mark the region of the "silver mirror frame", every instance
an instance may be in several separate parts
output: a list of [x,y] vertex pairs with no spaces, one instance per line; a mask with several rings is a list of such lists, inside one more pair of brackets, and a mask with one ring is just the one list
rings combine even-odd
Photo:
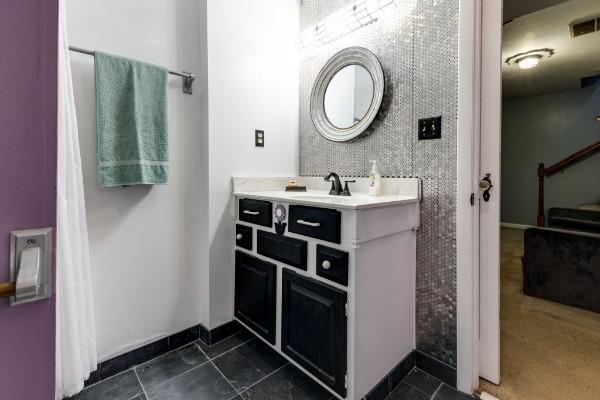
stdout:
[[[375,119],[381,106],[384,93],[385,82],[383,70],[380,62],[372,52],[362,47],[349,47],[332,56],[319,73],[312,90],[310,111],[312,120],[316,129],[322,136],[331,141],[338,142],[348,141],[363,135]],[[374,93],[370,108],[362,120],[350,128],[336,128],[327,117],[324,106],[325,94],[332,79],[340,70],[351,65],[360,65],[368,71],[373,81]]]

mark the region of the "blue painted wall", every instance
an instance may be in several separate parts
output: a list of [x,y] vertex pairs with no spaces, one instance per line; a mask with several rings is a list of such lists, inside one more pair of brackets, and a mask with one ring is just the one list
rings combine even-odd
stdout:
[[[502,222],[535,225],[537,210],[537,164],[542,162],[549,166],[559,161],[584,147],[600,140],[600,123],[593,118],[600,113],[600,86],[541,96],[522,98],[505,101],[503,105],[502,150]],[[555,175],[546,179],[546,210],[551,207],[576,207],[581,204],[600,203],[600,154],[597,154]]]

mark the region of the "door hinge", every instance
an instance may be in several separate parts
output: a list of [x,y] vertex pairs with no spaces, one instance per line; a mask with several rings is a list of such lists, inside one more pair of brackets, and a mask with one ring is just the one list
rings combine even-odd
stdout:
[[344,377],[344,386],[347,390],[348,386],[348,374],[346,373]]
[[347,318],[348,314],[348,303],[345,303],[345,315]]
[[475,204],[475,193],[471,193],[470,198],[470,202],[471,206],[474,206]]

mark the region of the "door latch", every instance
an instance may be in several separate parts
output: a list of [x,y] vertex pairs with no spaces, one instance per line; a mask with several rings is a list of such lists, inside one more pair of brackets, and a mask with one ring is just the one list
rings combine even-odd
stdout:
[[480,190],[483,192],[482,196],[485,202],[489,201],[491,196],[490,192],[493,187],[493,185],[491,179],[491,174],[487,173],[484,178],[481,179],[479,185]]
[[49,298],[51,294],[52,289],[51,285],[52,281],[52,232],[51,228],[44,228],[42,229],[36,229],[16,231],[12,231],[10,235],[10,256],[11,282],[14,282],[14,290],[10,299],[10,305],[14,306]]

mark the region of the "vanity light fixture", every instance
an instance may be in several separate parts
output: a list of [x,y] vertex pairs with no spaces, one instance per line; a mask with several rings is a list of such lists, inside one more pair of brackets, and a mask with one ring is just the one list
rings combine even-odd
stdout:
[[529,52],[520,53],[506,59],[506,64],[511,65],[517,65],[521,69],[525,70],[534,68],[539,64],[541,60],[550,58],[555,54],[555,50],[548,48],[545,48],[528,51]]
[[332,41],[372,23],[383,17],[387,13],[397,7],[397,0],[356,0],[353,4],[349,5],[330,15],[312,27],[302,32],[298,37],[296,41],[296,46],[300,49],[306,49],[318,47]]

